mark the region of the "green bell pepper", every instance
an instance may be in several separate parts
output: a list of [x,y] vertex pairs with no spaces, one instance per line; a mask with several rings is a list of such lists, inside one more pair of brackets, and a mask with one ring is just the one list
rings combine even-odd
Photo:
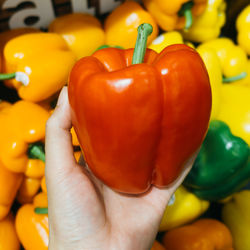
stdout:
[[210,122],[208,132],[193,167],[184,182],[184,185],[200,198],[212,201],[220,200],[226,198],[246,185],[250,179],[250,152],[248,144],[242,139],[233,135],[232,134],[228,126],[222,121],[215,120]]

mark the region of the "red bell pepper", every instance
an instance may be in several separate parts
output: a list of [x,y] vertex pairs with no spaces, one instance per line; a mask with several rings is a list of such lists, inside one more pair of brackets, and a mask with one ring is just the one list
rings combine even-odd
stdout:
[[[68,93],[72,116],[72,122],[75,129],[87,163],[93,174],[110,187],[116,191],[133,194],[146,192],[152,184],[157,187],[164,187],[176,180],[190,156],[199,148],[207,131],[211,108],[211,92],[208,74],[201,58],[195,50],[185,45],[173,45],[166,48],[159,54],[150,49],[146,49],[146,41],[147,26],[140,26],[142,33],[138,37],[135,49],[130,49],[106,48],[97,51],[91,56],[80,59],[73,68],[70,75]],[[141,62],[145,54],[144,63]],[[144,40],[141,44],[140,39]]]

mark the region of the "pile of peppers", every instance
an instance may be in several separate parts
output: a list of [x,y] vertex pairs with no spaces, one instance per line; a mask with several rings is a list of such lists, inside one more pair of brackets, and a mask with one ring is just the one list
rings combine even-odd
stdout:
[[60,90],[67,84],[73,122],[72,132],[72,143],[76,160],[83,154],[90,170],[101,181],[117,192],[133,195],[141,195],[154,186],[160,189],[172,184],[189,164],[191,159],[196,158],[191,170],[182,184],[175,192],[165,210],[152,250],[177,250],[194,249],[243,250],[250,249],[249,231],[250,177],[250,6],[247,2],[237,15],[235,22],[235,34],[228,34],[223,28],[227,22],[229,0],[180,0],[176,1],[162,0],[143,0],[140,2],[131,0],[123,2],[101,19],[87,13],[70,13],[55,18],[44,31],[36,28],[26,27],[0,32],[0,224],[0,249],[15,250],[22,248],[29,250],[48,250],[49,237],[47,192],[44,173],[46,156],[44,151],[45,123],[53,112]]

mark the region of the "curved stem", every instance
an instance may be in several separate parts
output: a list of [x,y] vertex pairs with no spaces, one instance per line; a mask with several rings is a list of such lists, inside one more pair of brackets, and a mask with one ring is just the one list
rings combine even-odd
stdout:
[[5,73],[7,74],[1,73],[0,76],[0,80],[5,80],[14,79],[16,77],[16,73]]
[[193,22],[192,13],[191,9],[187,9],[187,11],[186,9],[184,13],[185,19],[185,27],[183,27],[187,30],[191,27]]
[[41,161],[45,162],[45,154],[44,145],[41,143],[33,143],[35,144],[30,144],[28,150],[28,154],[29,158],[43,160]]
[[246,77],[247,75],[247,73],[245,72],[240,73],[239,75],[230,77],[224,77],[223,75],[223,83],[229,83],[240,80]]
[[184,29],[187,30],[191,27],[193,23],[192,12],[191,10],[194,4],[194,2],[193,1],[189,1],[185,3],[184,3],[178,13],[179,16],[184,16],[185,18],[185,25]]
[[138,28],[138,33],[134,51],[133,55],[132,64],[136,64],[143,63],[147,45],[147,40],[148,36],[152,33],[153,29],[153,28],[150,24],[146,23],[142,23]]
[[37,206],[34,210],[36,214],[48,214],[48,208],[38,207]]

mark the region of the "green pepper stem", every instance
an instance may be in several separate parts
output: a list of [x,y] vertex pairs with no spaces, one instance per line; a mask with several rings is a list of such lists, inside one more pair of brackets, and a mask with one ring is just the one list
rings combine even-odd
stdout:
[[223,75],[223,83],[229,83],[240,80],[246,77],[247,75],[247,73],[245,72],[243,72],[238,75],[230,77],[224,77]]
[[36,214],[48,214],[48,208],[42,207],[36,207],[34,210]]
[[38,159],[44,162],[45,162],[45,153],[43,144],[39,143],[34,143],[29,146],[28,151],[29,158]]
[[107,48],[112,48],[125,49],[123,47],[119,46],[112,46],[104,44],[105,45],[102,45],[96,49],[96,51]]
[[1,72],[0,76],[0,80],[5,80],[14,79],[16,77],[16,73],[10,73],[2,74]]
[[194,4],[193,0],[189,1],[183,4],[181,8],[178,13],[179,16],[184,16],[185,18],[185,25],[184,29],[187,30],[192,26],[193,22],[192,12],[191,10]]
[[138,28],[138,33],[134,51],[133,55],[132,64],[138,64],[143,63],[145,54],[146,53],[147,41],[148,36],[152,33],[153,29],[152,25],[151,25],[147,23],[142,23]]
[[187,30],[191,27],[193,22],[192,13],[191,9],[186,9],[184,13],[185,19],[185,25],[184,29]]

